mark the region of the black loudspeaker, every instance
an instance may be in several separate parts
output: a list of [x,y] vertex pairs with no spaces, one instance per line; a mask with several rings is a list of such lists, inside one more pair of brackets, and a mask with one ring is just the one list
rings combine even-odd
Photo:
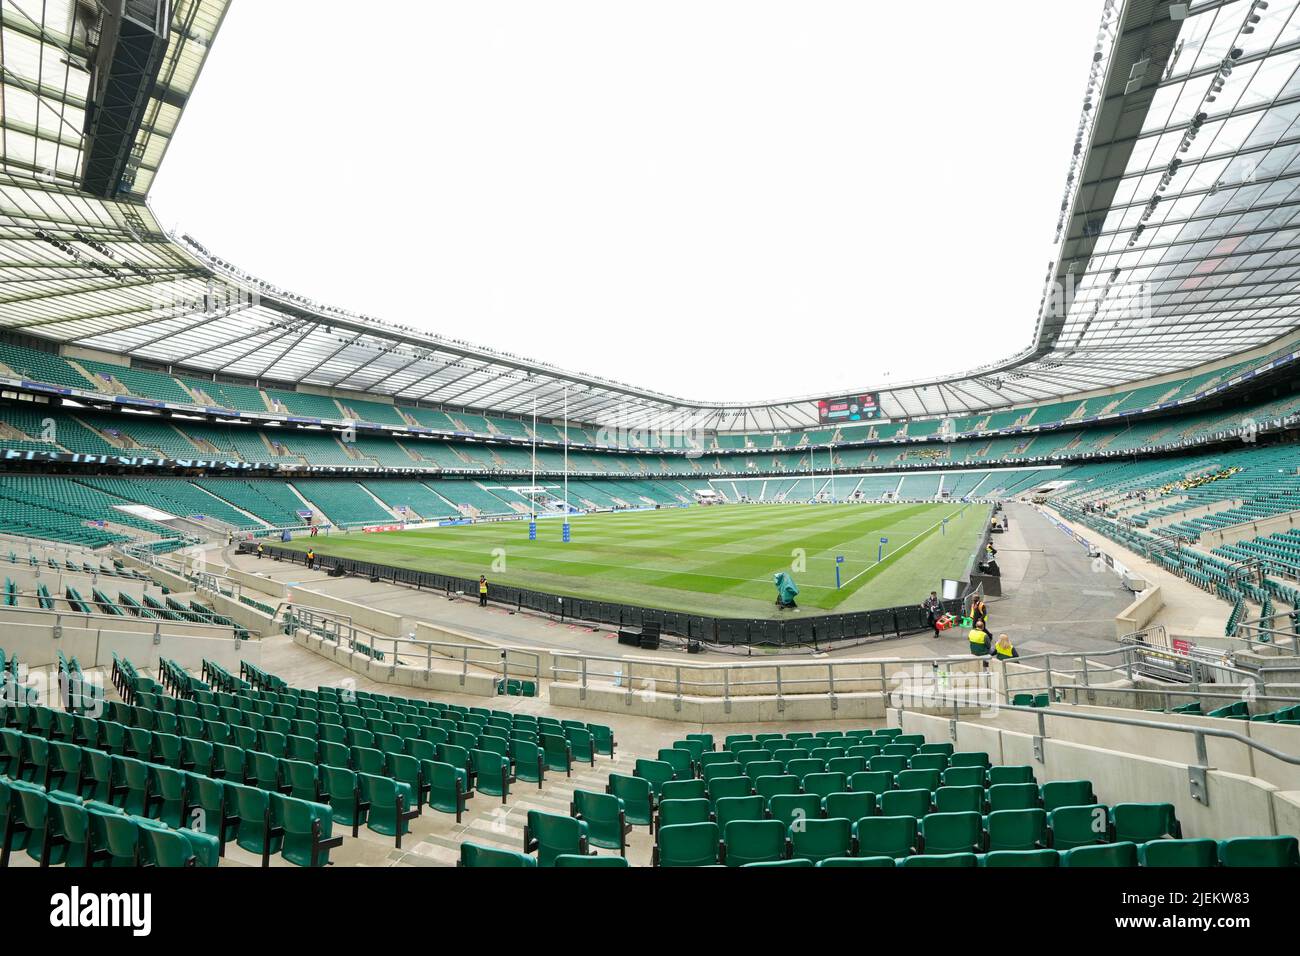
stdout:
[[653,635],[643,633],[640,639],[640,646],[642,649],[653,650],[659,649],[660,643],[659,635],[657,633]]
[[635,646],[639,646],[641,638],[639,633],[624,630],[620,630],[618,636],[618,643],[622,645]]
[[341,566],[335,566],[329,570],[328,575],[331,577],[341,577],[345,574]]
[[661,632],[659,622],[647,622],[643,624],[641,631],[643,637],[654,637],[657,641]]

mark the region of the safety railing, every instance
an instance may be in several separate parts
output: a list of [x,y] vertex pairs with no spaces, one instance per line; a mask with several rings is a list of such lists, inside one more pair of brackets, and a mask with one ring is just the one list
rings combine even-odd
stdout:
[[[1114,726],[1136,727],[1191,736],[1195,748],[1194,761],[1188,763],[1190,795],[1204,806],[1209,806],[1208,773],[1213,767],[1209,760],[1207,738],[1230,740],[1246,747],[1253,753],[1259,753],[1293,766],[1300,766],[1300,755],[1287,753],[1233,730],[1206,725],[1156,721],[1142,718],[1061,709],[1025,707],[1005,704],[1001,710],[1027,714],[1036,717],[1036,732],[1032,742],[1034,757],[1040,764],[1045,762],[1045,741],[1049,740],[1047,722],[1048,718],[1096,722]],[[955,742],[959,732],[959,702],[954,700],[953,715],[949,723],[950,738]],[[897,706],[897,716],[901,727],[906,708]]]
[[[1046,694],[1056,702],[1068,694],[1077,702],[1094,703],[1100,691],[1108,695],[1155,698],[1163,701],[1163,709],[1169,710],[1177,698],[1181,703],[1267,699],[1281,704],[1300,703],[1300,699],[1269,691],[1266,675],[1234,666],[1227,662],[1212,663],[1169,650],[1139,645],[1127,645],[1112,650],[1080,654],[1048,653],[999,662],[1005,703],[1009,705],[1016,694]],[[1185,668],[1186,682],[1173,686],[1124,686],[1114,681],[1122,680],[1132,684],[1141,676],[1144,664],[1151,658],[1179,663]],[[1228,685],[1232,690],[1205,690],[1207,686]],[[1116,659],[1116,663],[1097,664],[1098,659]],[[1033,682],[1037,674],[1042,674],[1042,683]],[[1032,661],[1042,661],[1042,667],[1033,667]]]
[[678,712],[687,697],[721,699],[727,713],[736,700],[761,696],[775,698],[778,711],[784,711],[787,698],[806,692],[825,694],[832,710],[838,709],[840,695],[892,692],[908,682],[930,680],[964,680],[975,674],[980,682],[992,682],[987,659],[943,658],[870,658],[822,660],[789,660],[693,663],[552,651],[551,679],[578,685],[579,700],[585,700],[593,686],[621,688],[629,704],[635,695],[669,696]]
[[[35,626],[48,626],[52,628],[52,636],[55,640],[62,638],[65,626],[88,630],[152,635],[154,644],[160,644],[162,638],[167,636],[186,637],[223,638],[233,634],[236,642],[241,642],[238,631],[243,630],[252,638],[261,637],[260,633],[250,629],[206,622],[174,621],[157,618],[152,619],[126,614],[120,615],[106,614],[98,611],[86,612],[25,606],[3,606],[0,610],[14,611],[37,616]],[[186,628],[185,633],[178,634],[170,629],[174,627]],[[23,623],[10,621],[11,627]],[[88,599],[87,604],[94,607],[94,602]],[[67,600],[59,596],[58,600]]]
[[390,677],[399,666],[418,666],[422,661],[425,672],[433,672],[435,660],[459,666],[459,685],[466,684],[472,668],[506,681],[513,679],[539,681],[543,673],[541,654],[523,649],[418,639],[412,635],[397,637],[373,634],[357,627],[350,616],[327,610],[282,601],[274,615],[288,635],[303,630],[348,651],[350,666],[358,656],[387,665]]
[[1293,653],[1300,651],[1300,634],[1293,628],[1280,628],[1272,626],[1278,618],[1287,618],[1286,614],[1276,613],[1268,618],[1266,623],[1264,618],[1242,621],[1237,625],[1237,639],[1249,645],[1259,645],[1284,649],[1289,649]]

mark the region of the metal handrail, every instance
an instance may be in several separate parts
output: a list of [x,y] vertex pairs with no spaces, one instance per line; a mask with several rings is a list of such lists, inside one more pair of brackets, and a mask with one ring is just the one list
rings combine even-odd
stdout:
[[[1240,701],[1245,698],[1241,692],[1236,693],[1164,688],[1137,688],[1107,687],[1104,692],[1111,694],[1149,695],[1162,697],[1166,703],[1163,709],[1169,710],[1172,697],[1191,697],[1199,700],[1213,700]],[[1282,704],[1300,704],[1300,697],[1283,696],[1273,692],[1265,693],[1256,692],[1252,695],[1254,699],[1263,698]],[[1056,684],[1055,689],[1061,697],[1070,692],[1074,693],[1076,703],[1080,691],[1088,693],[1098,688],[1074,684]],[[1033,689],[1020,690],[1019,693],[1032,693]]]
[[[728,713],[734,698],[746,696],[741,691],[748,687],[774,687],[779,712],[783,710],[791,689],[811,684],[825,687],[832,709],[838,709],[837,697],[846,693],[885,692],[891,689],[891,668],[908,667],[914,672],[947,673],[946,669],[958,665],[955,674],[987,674],[987,667],[979,667],[973,658],[877,658],[822,660],[786,660],[698,663],[585,654],[552,650],[551,679],[561,681],[571,677],[577,679],[580,700],[585,700],[594,677],[624,688],[628,699],[635,693],[659,693],[660,683],[671,683],[675,710],[680,710],[685,696],[693,689],[721,689],[721,698]],[[756,679],[733,676],[759,670],[770,671],[771,675]],[[721,679],[698,679],[696,675],[708,671],[721,671]],[[616,665],[613,670],[593,671],[592,662]],[[862,668],[876,673],[845,674],[849,667]],[[665,681],[654,672],[671,671],[671,680]],[[810,670],[817,672],[810,676],[791,675]],[[633,688],[639,679],[644,686],[639,692]],[[650,672],[638,677],[638,667]],[[569,667],[561,661],[574,661]]]
[[[1128,646],[1091,653],[1063,654],[1059,651],[1000,661],[1000,672],[992,670],[993,659],[969,657],[917,658],[848,658],[842,659],[693,662],[599,655],[553,650],[549,677],[555,681],[578,683],[579,699],[584,701],[592,684],[599,683],[623,689],[629,700],[634,693],[669,695],[678,711],[688,693],[721,698],[728,713],[735,698],[747,696],[746,688],[761,687],[763,695],[775,695],[779,711],[784,711],[786,698],[813,684],[829,697],[832,709],[838,709],[837,697],[849,693],[890,692],[900,679],[913,679],[919,674],[954,682],[990,681],[997,672],[1008,705],[1015,693],[1083,690],[1091,695],[1097,690],[1216,698],[1218,693],[1200,690],[1202,681],[1170,688],[1137,689],[1097,683],[1097,677],[1115,675],[1132,681],[1137,656],[1149,650],[1138,646]],[[1259,698],[1290,700],[1267,692],[1267,684],[1256,674],[1227,665],[1211,665],[1193,661],[1202,677],[1211,668],[1222,676],[1238,677]],[[1009,669],[1010,665],[1028,666],[1041,661],[1046,686],[1031,685],[1035,668],[1019,675]],[[1111,666],[1095,660],[1120,656],[1119,664]]]
[[[1035,715],[1037,719],[1037,734],[1033,741],[1035,758],[1044,763],[1042,742],[1049,739],[1046,730],[1046,718],[1052,717],[1099,722],[1112,725],[1137,727],[1163,731],[1172,731],[1192,735],[1196,751],[1196,764],[1188,764],[1190,791],[1193,799],[1205,806],[1209,806],[1208,771],[1213,768],[1209,761],[1206,737],[1231,740],[1244,745],[1251,751],[1256,751],[1292,766],[1300,766],[1300,755],[1285,753],[1237,732],[1216,727],[1207,727],[1104,714],[1097,714],[1047,708],[1034,708],[1003,704],[1004,710]],[[954,715],[950,723],[950,736],[957,740],[958,702],[954,697]],[[896,708],[900,727],[904,709],[901,705]]]
[[[302,629],[349,650],[349,664],[359,655],[375,661],[384,661],[382,650],[391,644],[391,653],[387,658],[390,676],[396,673],[402,646],[423,650],[426,674],[432,672],[435,649],[444,649],[456,652],[451,654],[438,653],[438,658],[460,661],[459,683],[463,686],[467,680],[471,666],[493,672],[499,671],[500,679],[527,678],[540,681],[542,675],[541,654],[526,649],[418,639],[412,635],[400,637],[373,634],[357,627],[350,616],[319,608],[315,608],[285,601],[277,607],[273,620],[279,618],[281,610],[288,610],[283,622],[287,633]],[[358,650],[359,643],[370,651]]]
[[[124,633],[141,634],[152,634],[157,642],[157,638],[166,636],[181,637],[207,637],[202,634],[180,634],[165,632],[164,627],[170,625],[181,625],[187,627],[209,628],[235,634],[235,640],[239,641],[237,630],[226,625],[187,621],[171,621],[159,618],[152,619],[128,615],[115,615],[33,607],[16,607],[4,609],[30,614],[52,615],[55,621],[49,625],[37,624],[32,626],[49,626],[55,628],[55,638],[61,637],[62,627],[70,625],[66,619],[71,619],[72,625],[102,631],[120,630]],[[110,625],[114,622],[142,622],[151,625],[153,629],[115,628]],[[250,637],[261,637],[261,633],[244,627]]]

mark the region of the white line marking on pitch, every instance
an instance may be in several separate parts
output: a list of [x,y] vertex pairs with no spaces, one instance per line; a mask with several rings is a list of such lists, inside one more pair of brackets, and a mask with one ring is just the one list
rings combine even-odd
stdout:
[[929,533],[936,527],[948,519],[944,518],[938,522],[916,535],[887,555],[880,561],[863,569],[845,582],[842,587],[846,587],[863,574],[872,569],[882,565],[899,553],[912,542]]

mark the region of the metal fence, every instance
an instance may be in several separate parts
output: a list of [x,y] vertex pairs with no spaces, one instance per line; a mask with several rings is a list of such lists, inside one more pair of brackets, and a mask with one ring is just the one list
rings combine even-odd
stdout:
[[503,682],[515,679],[539,682],[544,674],[540,654],[523,649],[419,639],[412,636],[394,637],[373,634],[357,628],[350,616],[328,610],[295,604],[285,601],[276,608],[276,616],[287,634],[305,631],[348,652],[350,665],[354,665],[359,656],[386,666],[391,676],[398,666],[422,668],[427,672],[454,668],[459,671],[459,684],[464,685],[471,672],[489,674]]
[[[839,614],[818,614],[795,619],[720,618],[625,604],[564,596],[507,585],[491,584],[489,599],[494,604],[551,615],[557,618],[604,625],[620,629],[638,629],[657,624],[661,633],[711,645],[792,647],[825,644],[867,637],[893,637],[922,631],[929,627],[926,613],[917,605]],[[451,594],[477,594],[477,580],[318,554],[317,568]],[[275,559],[305,564],[305,552],[263,544],[264,554]],[[961,612],[962,600],[943,601],[946,612]],[[256,545],[241,541],[240,553],[255,553]]]

